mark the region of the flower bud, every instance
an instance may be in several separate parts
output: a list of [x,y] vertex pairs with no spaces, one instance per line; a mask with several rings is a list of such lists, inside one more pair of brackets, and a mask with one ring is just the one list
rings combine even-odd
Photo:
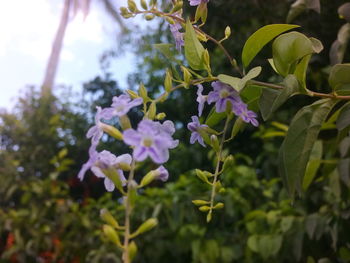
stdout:
[[147,14],[146,16],[145,14],[145,18],[148,22],[149,21],[153,20],[155,16],[151,14]]
[[155,118],[156,112],[156,103],[153,101],[150,105],[150,106],[146,114],[147,118],[151,120],[153,120]]
[[136,231],[132,234],[131,235],[132,239],[133,238],[141,234],[151,230],[152,229],[158,224],[158,222],[157,218],[150,218],[140,225]]
[[230,37],[229,36],[231,35],[231,29],[228,25],[225,29],[225,37],[226,39]]
[[217,136],[213,134],[213,135],[210,136],[211,144],[214,150],[214,151],[219,152],[220,150],[219,140],[218,140]]
[[132,262],[132,261],[136,255],[137,253],[137,247],[135,242],[133,241],[132,240],[128,247],[128,254],[130,262]]
[[147,102],[149,99],[147,90],[143,84],[141,83],[139,87],[138,93],[140,97],[145,101],[143,102]]
[[113,227],[117,229],[121,229],[124,228],[120,226],[117,221],[113,216],[107,209],[104,208],[100,210],[100,217],[108,224]]
[[140,4],[143,9],[147,10],[148,8],[147,4],[145,0],[140,0]]
[[112,227],[108,225],[103,225],[103,231],[106,237],[115,244],[119,247],[123,248],[122,247],[118,233]]
[[165,82],[164,80],[164,85],[166,92],[171,92],[172,88],[172,76],[170,70],[167,70],[166,73]]
[[231,167],[233,166],[234,162],[234,157],[231,155],[229,155],[229,157],[228,155],[224,161],[223,167],[223,171],[225,171]]
[[126,130],[131,128],[131,124],[129,118],[125,115],[124,115],[120,117],[119,120],[121,126],[123,130]]
[[182,9],[183,5],[183,1],[177,1],[177,2],[173,8],[170,13],[174,13]]
[[199,210],[202,212],[207,212],[211,209],[210,208],[209,206],[203,206],[199,207]]
[[135,92],[131,90],[126,90],[126,91],[130,96],[133,100],[134,99],[139,98],[138,94]]
[[149,184],[156,179],[157,175],[157,172],[154,170],[153,170],[149,172],[142,178],[140,185],[140,187],[143,187]]
[[157,113],[156,118],[158,120],[163,120],[166,116],[167,115],[163,112],[158,114]]
[[197,206],[201,206],[206,205],[210,203],[209,201],[201,200],[192,200],[192,203]]
[[181,65],[182,72],[183,70],[184,81],[186,85],[185,88],[189,88],[190,83],[192,76],[188,69],[186,67],[182,66]]
[[214,209],[222,209],[224,206],[225,205],[221,202],[217,203],[213,208]]
[[116,128],[110,125],[103,123],[101,125],[104,132],[105,132],[111,136],[119,140],[123,140],[123,136],[121,132]]
[[132,12],[133,12],[137,11],[137,7],[135,2],[132,0],[128,0],[128,9]]

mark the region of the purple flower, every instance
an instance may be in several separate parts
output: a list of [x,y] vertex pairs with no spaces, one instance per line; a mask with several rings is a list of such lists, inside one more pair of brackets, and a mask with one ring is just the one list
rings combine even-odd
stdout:
[[118,174],[123,185],[125,185],[126,181],[122,170],[115,168],[121,163],[125,163],[130,165],[132,159],[129,154],[124,154],[118,157],[108,151],[105,150],[100,153],[96,151],[90,152],[90,157],[88,161],[84,164],[78,175],[78,179],[83,180],[85,173],[90,169],[96,176],[100,178],[104,178],[104,184],[107,191],[112,192],[115,188],[113,181],[106,176],[104,171],[111,169],[115,169]]
[[193,6],[197,6],[201,4],[202,3],[207,3],[210,1],[208,0],[189,0],[190,5]]
[[188,123],[187,127],[192,133],[190,139],[190,143],[193,144],[197,141],[204,147],[206,147],[202,136],[200,135],[199,130],[202,128],[209,127],[206,125],[201,125],[197,116],[192,116],[192,122]]
[[233,110],[235,114],[241,118],[244,122],[249,123],[256,127],[260,124],[259,123],[256,119],[257,118],[257,114],[255,112],[248,110],[247,105],[247,104],[241,102],[233,105]]
[[137,130],[131,129],[125,130],[123,134],[123,139],[125,143],[134,147],[133,152],[133,156],[137,161],[141,161],[145,160],[148,156],[156,163],[165,163],[169,158],[169,149],[175,148],[178,144],[178,140],[173,140],[172,135],[175,130],[173,123],[171,121],[167,121],[162,124],[146,119],[139,122]]
[[180,23],[176,23],[174,24],[170,24],[170,30],[175,40],[176,48],[180,53],[181,51],[181,47],[184,46],[184,40],[183,36],[184,34],[179,31],[182,27]]
[[127,114],[130,109],[141,104],[142,104],[143,100],[141,98],[137,98],[133,100],[129,97],[129,95],[124,94],[122,95],[113,97],[113,102],[110,108],[105,108],[103,111],[104,118],[109,119],[110,119],[115,116],[121,117],[122,116]]
[[203,90],[203,86],[200,84],[197,85],[198,88],[197,93],[197,97],[196,101],[198,102],[198,114],[199,118],[202,114],[204,106],[205,101],[206,103],[207,97],[202,94]]
[[95,125],[91,127],[88,131],[86,135],[87,138],[91,138],[91,142],[92,144],[90,149],[93,150],[95,150],[99,142],[103,135],[102,122],[100,121],[102,117],[102,111],[101,107],[97,106],[97,108],[96,106],[97,112],[95,116]]
[[169,174],[169,173],[165,167],[161,165],[161,166],[158,167],[155,171],[157,174],[156,178],[164,182],[168,180]]
[[216,112],[223,112],[226,110],[227,104],[229,101],[232,107],[232,111],[238,116],[241,117],[244,122],[249,123],[256,127],[259,125],[258,121],[256,120],[257,116],[253,111],[248,110],[248,105],[243,102],[239,96],[238,92],[228,85],[218,81],[212,83],[212,87],[215,89],[208,94],[208,103],[210,104],[214,102],[216,103]]
[[228,101],[232,105],[236,103],[241,102],[241,100],[237,91],[235,90],[230,86],[219,81],[216,81],[212,83],[212,86],[214,90],[209,93],[208,96],[208,103],[210,104],[214,102],[216,103],[216,112],[220,113],[225,111],[227,106]]

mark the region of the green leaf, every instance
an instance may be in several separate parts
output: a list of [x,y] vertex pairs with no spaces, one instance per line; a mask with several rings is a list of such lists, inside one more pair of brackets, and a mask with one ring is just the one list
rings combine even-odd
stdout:
[[300,194],[301,190],[301,183],[302,183],[306,168],[313,146],[317,139],[318,134],[322,124],[336,102],[329,99],[320,100],[299,110],[293,119],[288,130],[287,135],[279,151],[279,167],[280,173],[289,194],[293,199],[296,189]]
[[242,55],[242,60],[244,67],[249,66],[254,57],[258,54],[263,47],[273,39],[282,33],[283,33],[294,28],[300,27],[298,25],[280,24],[274,24],[268,25],[263,27],[259,29],[250,36],[246,42],[243,48]]
[[264,259],[266,259],[277,254],[281,247],[283,238],[282,237],[281,235],[263,235],[259,240],[258,245],[259,249],[259,253],[261,254]]
[[262,93],[263,89],[261,86],[253,85],[249,85],[249,84],[240,92],[240,96],[245,103],[247,104],[249,109],[253,111],[257,111],[259,110],[259,106],[258,103]]
[[284,80],[284,88],[282,91],[278,91],[269,89],[264,89],[260,98],[259,103],[259,107],[262,114],[263,119],[266,120],[289,98],[294,95],[298,93],[299,89],[299,85],[297,80],[295,76],[293,75],[288,75]]
[[306,10],[308,9],[313,10],[318,13],[322,12],[321,11],[320,0],[298,0],[294,3],[293,3],[287,17],[287,23],[289,23]]
[[254,252],[258,252],[258,237],[260,236],[256,235],[253,235],[249,237],[247,241],[247,244],[249,248],[250,249]]
[[323,145],[321,140],[317,140],[319,141],[316,141],[313,147],[311,152],[309,161],[306,168],[305,175],[303,179],[302,187],[305,192],[314,179],[321,163],[321,161],[323,150]]
[[205,123],[207,125],[210,127],[214,127],[216,125],[222,120],[226,117],[226,112],[218,113],[215,111],[215,107],[213,107],[209,114]]
[[283,76],[287,76],[289,74],[294,72],[297,64],[304,56],[314,53],[313,46],[311,40],[304,35],[298,32],[291,32],[282,35],[275,39],[272,46],[273,58],[274,64],[279,74]]
[[163,54],[166,58],[177,63],[181,62],[179,60],[175,58],[175,51],[174,46],[173,44],[169,44],[162,43],[158,44],[153,44],[153,47]]
[[294,217],[292,216],[285,216],[287,217],[283,217],[280,224],[281,224],[281,230],[284,232],[286,232],[291,228],[294,221]]
[[234,77],[227,75],[223,74],[219,74],[221,75],[218,75],[218,79],[222,82],[231,86],[236,90],[239,91],[239,84],[241,80],[240,78]]
[[350,126],[350,102],[349,102],[345,104],[340,111],[338,118],[336,122],[337,129],[340,131],[345,129],[346,128]]
[[262,69],[260,66],[252,69],[240,80],[238,87],[238,91],[240,91],[245,87],[247,82],[252,79],[256,78],[261,73]]
[[311,56],[311,53],[310,55],[306,55],[297,65],[294,74],[301,85],[301,92],[305,93],[305,94],[307,93],[306,84],[306,73]]
[[350,63],[346,64],[338,64],[332,67],[328,80],[330,85],[333,89],[333,91],[340,95],[350,95]]
[[198,39],[194,29],[190,21],[188,20],[187,19],[186,26],[186,30],[184,39],[185,41],[185,56],[191,68],[195,70],[200,70],[205,69],[205,66],[202,59],[203,57],[204,48]]

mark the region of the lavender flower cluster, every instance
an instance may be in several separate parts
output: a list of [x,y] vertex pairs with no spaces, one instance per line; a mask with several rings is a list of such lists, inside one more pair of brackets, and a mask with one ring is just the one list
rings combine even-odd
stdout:
[[[133,161],[138,162],[144,161],[149,156],[156,164],[162,164],[168,161],[169,157],[169,150],[174,148],[178,145],[178,141],[171,138],[175,131],[174,123],[168,120],[162,123],[144,118],[138,125],[137,130],[131,128],[124,131],[122,135],[123,141],[133,149],[132,157],[130,154],[124,154],[117,157],[112,153],[106,150],[98,152],[97,147],[104,133],[104,129],[109,126],[101,121],[103,120],[110,120],[115,117],[124,118],[130,109],[143,103],[142,98],[131,99],[128,95],[124,94],[117,97],[113,97],[113,102],[111,107],[105,108],[97,107],[97,112],[95,116],[95,125],[90,128],[86,134],[87,138],[91,138],[91,145],[89,149],[89,159],[82,167],[78,175],[79,180],[83,180],[86,172],[90,169],[98,178],[104,178],[104,184],[107,191],[113,191],[115,186],[109,175],[112,173],[117,173],[122,184],[125,185],[127,181],[123,172],[122,167],[130,166]],[[164,181],[168,179],[169,174],[165,167],[161,165],[157,169],[153,171],[157,179]]]
[[[203,86],[199,83],[197,93],[198,111],[198,116],[201,117],[204,107],[206,101],[208,104],[215,103],[215,109],[217,113],[225,112],[227,109],[231,110],[234,114],[243,120],[244,122],[249,123],[256,127],[259,125],[258,121],[256,120],[257,116],[255,112],[248,110],[248,105],[243,102],[239,95],[239,93],[230,86],[219,81],[214,81],[216,82],[212,82],[213,91],[210,91],[208,95],[203,95]],[[201,135],[201,131],[208,127],[207,125],[201,125],[197,116],[192,116],[192,122],[188,123],[188,128],[191,132],[190,144],[194,144],[197,140],[202,146],[206,147],[202,136]]]

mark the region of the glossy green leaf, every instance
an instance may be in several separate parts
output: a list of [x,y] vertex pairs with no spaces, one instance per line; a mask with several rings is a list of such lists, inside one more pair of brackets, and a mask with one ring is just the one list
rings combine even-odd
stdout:
[[210,127],[214,127],[216,125],[222,120],[226,117],[226,112],[218,113],[215,111],[215,107],[213,107],[208,116],[205,123],[207,125]]
[[259,101],[259,104],[260,110],[262,114],[263,119],[266,120],[289,98],[294,95],[298,93],[299,89],[299,85],[297,80],[295,76],[293,75],[289,75],[285,78],[284,83],[284,89],[281,91],[266,89],[263,90],[262,95]]
[[249,109],[256,112],[257,111],[259,110],[259,106],[258,103],[262,93],[263,89],[261,86],[253,85],[248,85],[240,92],[240,96],[243,100],[248,106]]
[[336,126],[339,131],[343,130],[346,128],[350,126],[350,102],[349,102],[345,104],[341,109],[336,122]]
[[338,64],[332,67],[328,80],[330,85],[333,89],[333,91],[340,95],[349,95],[350,93],[350,63],[346,64]]
[[242,55],[242,60],[244,67],[247,67],[264,46],[276,37],[281,34],[294,28],[300,27],[298,25],[280,24],[274,24],[268,25],[263,27],[259,29],[250,36],[246,42],[243,48]]
[[301,62],[297,64],[294,74],[301,85],[301,92],[306,93],[307,93],[306,84],[306,74],[311,55],[307,55],[300,61]]
[[319,168],[321,163],[321,160],[323,152],[323,146],[322,141],[318,140],[319,141],[316,141],[312,149],[308,163],[306,168],[305,175],[303,179],[302,187],[304,191],[306,191],[314,179]]
[[304,35],[298,32],[291,32],[282,35],[275,39],[272,46],[273,58],[274,64],[276,68],[280,75],[285,76],[294,72],[296,68],[296,66],[300,59],[307,55],[314,53],[313,45],[310,39]]
[[288,192],[293,199],[295,191],[301,192],[301,187],[307,164],[309,160],[311,152],[320,130],[322,124],[335,104],[335,101],[327,99],[325,100],[320,100],[310,105],[303,107],[294,117],[288,130],[287,135],[279,151],[279,169],[280,173]]
[[252,69],[241,79],[238,85],[238,91],[242,90],[246,85],[248,81],[253,79],[260,75],[262,69],[260,66]]
[[239,91],[239,84],[241,80],[240,78],[234,77],[227,75],[223,74],[219,74],[221,75],[218,75],[218,79],[222,82],[231,86],[236,90]]
[[185,44],[185,56],[191,68],[195,70],[200,70],[205,69],[205,67],[203,61],[203,55],[204,49],[202,45],[198,39],[195,31],[190,21],[188,20],[187,19],[186,26],[186,30],[184,38]]

